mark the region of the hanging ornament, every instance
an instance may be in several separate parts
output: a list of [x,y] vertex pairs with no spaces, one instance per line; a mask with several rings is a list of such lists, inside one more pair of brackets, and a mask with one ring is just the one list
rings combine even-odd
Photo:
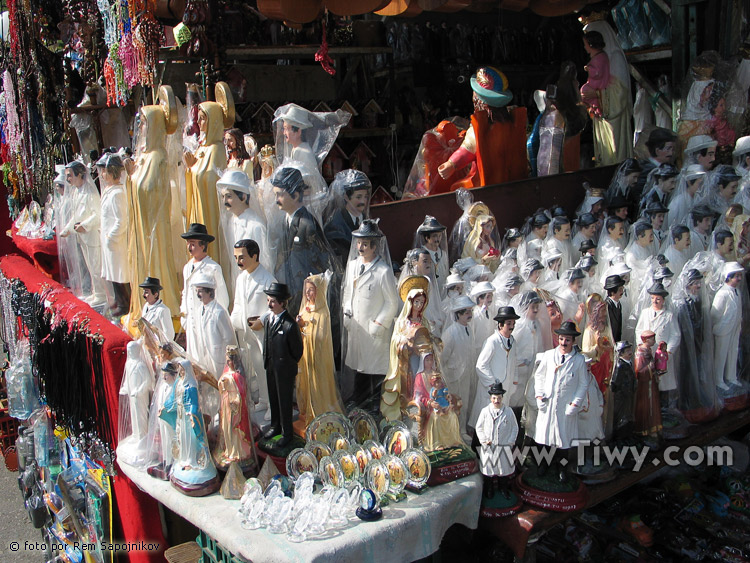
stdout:
[[333,65],[334,61],[328,54],[328,45],[326,33],[325,21],[321,21],[322,33],[322,41],[320,49],[315,54],[315,61],[320,63],[322,67],[328,74],[332,76],[336,74],[336,70]]

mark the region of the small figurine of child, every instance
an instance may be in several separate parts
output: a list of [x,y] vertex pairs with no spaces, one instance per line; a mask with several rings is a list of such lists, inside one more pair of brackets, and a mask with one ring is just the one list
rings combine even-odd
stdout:
[[655,372],[659,375],[666,373],[667,369],[668,358],[667,345],[665,341],[661,341],[658,345],[654,355],[654,364]]
[[501,383],[497,381],[489,387],[490,403],[481,410],[475,429],[477,438],[480,444],[480,453],[481,471],[484,477],[484,494],[487,499],[494,497],[495,487],[495,481],[498,481],[497,489],[506,499],[510,499],[509,481],[515,470],[514,462],[500,448],[509,448],[514,445],[518,434],[518,425],[515,415],[510,407],[502,404],[505,391]]
[[444,381],[440,374],[433,374],[430,379],[431,386],[430,393],[431,400],[435,402],[438,406],[433,408],[433,412],[438,413],[443,413],[450,407],[449,394]]

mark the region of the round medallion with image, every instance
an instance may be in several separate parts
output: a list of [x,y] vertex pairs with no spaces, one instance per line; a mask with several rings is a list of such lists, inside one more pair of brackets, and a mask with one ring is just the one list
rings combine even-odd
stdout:
[[400,455],[401,460],[403,461],[408,471],[408,484],[417,486],[421,486],[425,484],[430,476],[431,468],[430,461],[427,455],[422,451],[415,448],[411,448]]
[[344,450],[338,450],[333,453],[333,458],[338,464],[343,474],[344,482],[343,486],[348,487],[359,479],[360,475],[360,467],[357,459],[351,452]]
[[341,468],[334,458],[330,456],[326,456],[320,460],[318,467],[318,473],[322,483],[334,487],[343,487],[345,482],[343,473]]
[[307,472],[317,473],[318,467],[318,460],[315,453],[304,448],[296,448],[290,452],[286,459],[286,467],[287,473],[292,479],[296,480],[302,473]]

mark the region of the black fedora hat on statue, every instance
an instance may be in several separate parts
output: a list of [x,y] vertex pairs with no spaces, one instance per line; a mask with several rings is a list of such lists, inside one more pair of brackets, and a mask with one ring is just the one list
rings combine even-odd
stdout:
[[494,383],[489,386],[488,393],[491,395],[504,395],[506,392],[502,385],[499,381],[495,381]]
[[499,322],[503,322],[507,320],[516,320],[520,318],[515,312],[514,308],[511,306],[504,306],[499,308],[497,313],[492,320]]
[[206,226],[202,224],[198,223],[192,223],[189,227],[187,232],[183,233],[180,237],[186,240],[202,240],[207,242],[211,242],[215,240],[215,236],[208,234]]
[[577,337],[581,334],[578,330],[575,322],[571,321],[566,321],[561,324],[560,328],[554,330],[555,334]]
[[291,293],[290,293],[287,285],[277,282],[273,282],[268,289],[264,290],[265,294],[280,300],[286,300],[291,297]]
[[445,231],[446,227],[441,224],[434,216],[426,215],[423,223],[419,226],[417,230],[419,234],[428,234]]
[[382,232],[379,228],[376,221],[372,219],[364,219],[358,229],[352,232],[352,236],[358,238],[379,238],[383,236]]
[[142,288],[147,288],[159,291],[163,289],[161,284],[159,278],[150,277],[146,277],[144,281],[138,286]]

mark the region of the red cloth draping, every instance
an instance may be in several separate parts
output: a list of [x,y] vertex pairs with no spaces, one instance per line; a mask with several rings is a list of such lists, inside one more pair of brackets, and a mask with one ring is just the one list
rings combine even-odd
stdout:
[[[131,338],[58,283],[54,281],[38,270],[24,257],[17,255],[8,255],[0,258],[0,268],[6,278],[19,279],[31,293],[45,292],[48,308],[71,324],[76,322],[80,327],[85,323],[87,333],[97,336],[102,342],[102,359],[107,412],[111,421],[117,424],[119,403],[118,395],[126,359],[126,347]],[[141,491],[122,473],[113,479],[115,505],[116,536],[127,542],[155,542],[166,548],[166,541],[163,535],[157,502],[153,498]],[[128,560],[134,563],[160,562],[164,560],[162,552],[129,551]]]
[[59,266],[57,244],[56,239],[49,240],[39,239],[32,239],[19,235],[15,226],[11,228],[12,241],[20,251],[31,259],[34,265],[49,277],[57,281],[60,281],[59,272]]

